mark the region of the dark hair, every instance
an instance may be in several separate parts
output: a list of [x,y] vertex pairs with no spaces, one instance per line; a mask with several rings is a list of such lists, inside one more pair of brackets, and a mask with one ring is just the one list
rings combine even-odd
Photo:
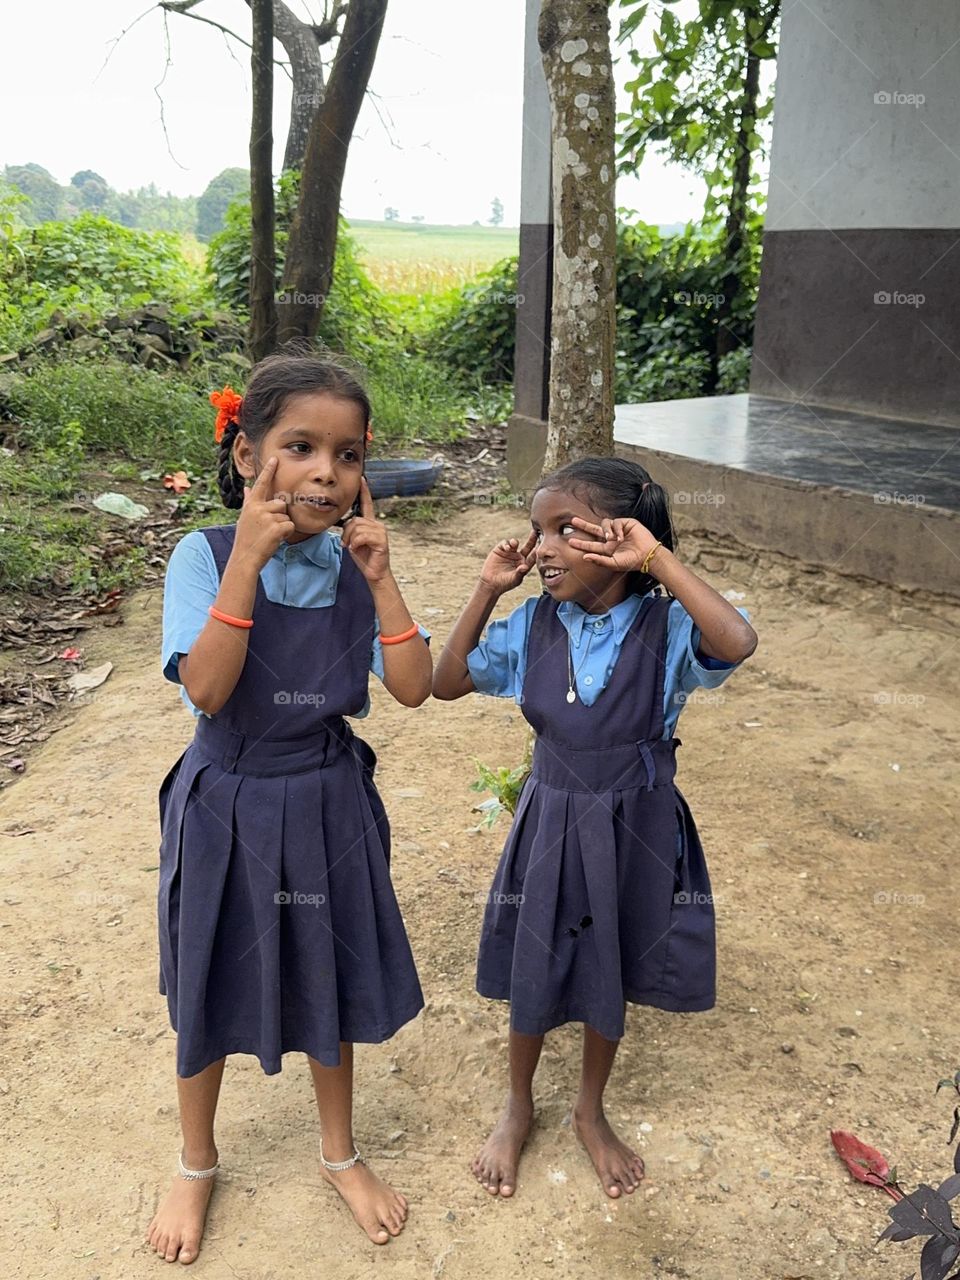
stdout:
[[[633,518],[641,522],[664,546],[673,551],[677,541],[671,518],[668,495],[641,465],[623,459],[604,457],[587,457],[569,463],[541,479],[533,494],[542,489],[571,493],[587,504],[599,515],[611,518]],[[628,593],[645,594],[659,584],[652,575],[630,572],[627,584]]]
[[355,403],[362,412],[365,430],[369,425],[371,417],[370,401],[360,379],[346,366],[328,357],[295,347],[263,359],[257,363],[244,390],[238,422],[229,422],[219,444],[218,465],[218,485],[223,503],[227,508],[238,509],[243,505],[244,481],[234,465],[233,448],[238,432],[242,431],[252,444],[257,445],[281,415],[289,399],[295,395],[323,393]]

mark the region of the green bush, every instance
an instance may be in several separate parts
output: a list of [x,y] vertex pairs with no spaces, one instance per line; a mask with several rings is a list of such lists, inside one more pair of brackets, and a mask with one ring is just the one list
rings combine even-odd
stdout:
[[28,343],[32,336],[47,325],[55,310],[93,319],[113,310],[131,309],[152,302],[168,302],[178,314],[210,303],[209,281],[185,262],[178,237],[173,233],[133,231],[98,215],[84,214],[67,222],[47,222],[31,229],[17,224],[13,201],[0,195],[0,347],[13,351]]
[[68,222],[47,222],[20,235],[18,242],[25,258],[20,269],[27,284],[54,291],[71,285],[112,296],[116,305],[137,305],[142,302],[166,300],[199,305],[207,300],[202,281],[182,257],[179,240],[174,233],[138,231],[123,227],[102,216],[86,213]]
[[618,384],[625,400],[638,403],[703,396],[709,394],[710,362],[705,353],[685,351],[677,346],[660,350],[628,368],[617,368]]
[[[717,365],[715,357],[720,297],[728,268],[723,227],[687,225],[681,233],[664,235],[653,225],[638,223],[618,227],[616,400],[658,400],[743,389],[748,372],[750,355],[732,354]],[[459,379],[495,385],[513,380],[517,281],[517,259],[508,259],[465,287],[420,310],[421,348],[445,364]],[[759,269],[759,227],[751,228],[750,246],[741,257],[748,293],[728,321],[735,337],[747,353],[752,335],[754,301]]]
[[204,473],[213,468],[215,454],[213,440],[213,412],[206,393],[176,374],[161,373],[112,360],[102,361],[57,360],[40,363],[30,375],[14,375],[4,389],[5,406],[23,423],[22,440],[38,450],[63,451],[65,441],[78,427],[84,450],[119,453],[136,462]]
[[750,346],[741,346],[720,359],[716,390],[718,394],[731,394],[748,392],[752,352]]
[[[644,401],[710,394],[718,389],[715,353],[721,301],[729,264],[725,249],[725,234],[723,226],[687,224],[681,233],[662,235],[657,227],[639,223],[618,227],[617,344],[617,375],[616,398]],[[758,255],[752,248],[743,254],[741,265],[747,284],[747,301],[727,320],[737,341],[749,345],[752,333],[754,303],[759,264]]]
[[493,384],[512,381],[514,371],[518,259],[512,256],[502,261],[467,285],[447,296],[433,308],[428,331],[424,339],[424,350],[471,383],[478,381]]

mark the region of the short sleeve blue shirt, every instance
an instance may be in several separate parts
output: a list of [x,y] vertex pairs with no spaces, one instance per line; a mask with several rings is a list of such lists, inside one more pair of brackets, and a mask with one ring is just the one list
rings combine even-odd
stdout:
[[[602,615],[590,614],[574,601],[561,602],[556,613],[569,634],[578,695],[585,705],[592,705],[610,680],[624,637],[649,596],[631,595]],[[664,690],[664,738],[673,737],[681,710],[688,696],[698,687],[717,688],[738,665],[698,654],[701,633],[679,600],[672,600],[668,609]],[[521,698],[525,671],[527,643],[538,596],[528,597],[506,618],[489,623],[479,645],[467,657],[468,669],[476,691],[494,696]],[[747,611],[738,609],[746,620]]]
[[[178,670],[179,657],[188,653],[208,620],[208,610],[215,600],[220,588],[220,578],[211,548],[202,531],[198,530],[186,535],[175,547],[167,566],[163,605],[162,663],[164,677],[179,685]],[[325,531],[295,544],[282,543],[261,571],[260,578],[267,598],[272,602],[302,608],[330,607],[335,601],[343,550],[339,536]],[[379,639],[379,620],[376,620],[369,669],[382,681],[384,674],[382,646]],[[181,685],[181,698],[195,716],[201,715]],[[358,717],[369,714],[369,698]],[[429,642],[430,634],[421,626],[420,633]]]

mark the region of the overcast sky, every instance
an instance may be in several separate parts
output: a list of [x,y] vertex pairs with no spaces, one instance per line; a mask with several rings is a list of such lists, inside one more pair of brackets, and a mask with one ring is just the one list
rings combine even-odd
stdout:
[[[4,5],[3,40],[8,53],[0,83],[0,109],[4,123],[0,164],[41,163],[63,184],[80,168],[92,168],[120,191],[155,182],[161,191],[198,195],[214,175],[227,166],[246,166],[250,104],[248,51],[232,42],[235,62],[220,31],[184,17],[168,17],[171,63],[165,74],[163,15],[146,0],[44,0],[43,4]],[[523,32],[523,0],[484,0],[477,6],[461,0],[391,0],[370,87],[378,96],[365,102],[350,153],[343,192],[345,216],[380,219],[387,204],[397,207],[403,220],[417,214],[434,223],[486,222],[494,196],[502,199],[507,225],[519,223]],[[640,180],[621,180],[617,200],[651,223],[670,223],[700,216],[703,187],[693,175],[650,158]],[[248,35],[250,11],[243,0],[204,0],[198,12]],[[277,169],[282,158],[290,95],[289,80],[278,71],[275,133]],[[321,16],[321,0],[287,0],[301,16]],[[164,138],[159,94],[162,98],[170,147]],[[621,83],[630,74],[626,65],[617,73]]]

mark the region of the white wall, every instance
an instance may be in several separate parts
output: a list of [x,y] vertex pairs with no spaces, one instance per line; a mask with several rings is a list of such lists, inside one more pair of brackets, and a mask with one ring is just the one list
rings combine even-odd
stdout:
[[[960,1],[951,0],[784,0],[778,68],[766,231],[855,228],[939,228],[960,226]],[[921,96],[922,102],[875,102],[875,93]]]

